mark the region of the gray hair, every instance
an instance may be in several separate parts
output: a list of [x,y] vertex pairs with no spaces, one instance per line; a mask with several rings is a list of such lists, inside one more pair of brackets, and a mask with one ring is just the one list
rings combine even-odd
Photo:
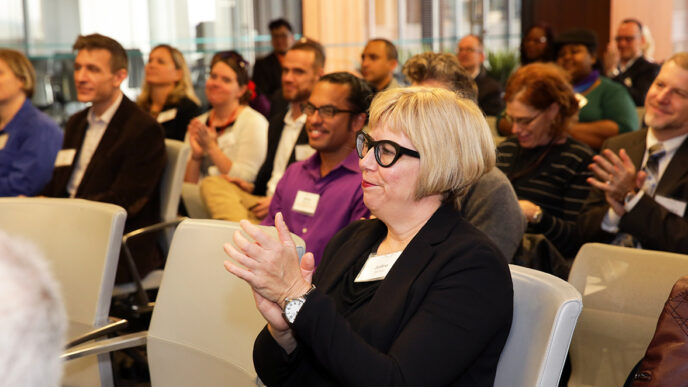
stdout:
[[47,263],[39,251],[31,244],[19,238],[11,237],[0,230],[0,386],[59,386],[62,374],[62,363],[59,357],[63,350],[67,321],[58,284],[53,277]]

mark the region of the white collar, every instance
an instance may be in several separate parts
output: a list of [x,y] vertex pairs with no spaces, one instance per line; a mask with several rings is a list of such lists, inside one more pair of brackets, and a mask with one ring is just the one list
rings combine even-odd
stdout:
[[102,122],[108,125],[115,113],[119,107],[123,99],[123,93],[120,91],[118,91],[119,95],[111,105],[99,116],[95,116],[95,113],[92,107],[89,110],[87,117],[89,124],[92,124],[96,122]]

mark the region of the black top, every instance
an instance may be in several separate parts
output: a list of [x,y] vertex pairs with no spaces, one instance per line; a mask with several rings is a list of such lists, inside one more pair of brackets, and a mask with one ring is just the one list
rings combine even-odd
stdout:
[[552,145],[546,155],[547,146],[541,146],[530,149],[522,148],[515,137],[510,137],[499,145],[497,165],[509,178],[519,199],[528,200],[541,207],[544,214],[539,224],[529,224],[527,232],[542,234],[550,240],[565,257],[571,257],[575,255],[580,245],[576,237],[576,221],[582,206],[588,195],[591,186],[585,180],[592,175],[588,168],[594,154],[590,147],[569,137],[565,143]]
[[277,56],[273,51],[270,54],[262,58],[256,60],[254,67],[252,79],[256,85],[257,91],[261,94],[268,96],[271,96],[277,90],[281,88],[281,64]]
[[376,244],[384,238],[388,229],[379,219],[358,221],[342,230],[330,241],[313,279],[316,288],[309,296],[294,322],[293,329],[298,341],[298,348],[288,356],[265,329],[257,337],[254,348],[254,364],[261,380],[268,385],[307,386],[345,385],[350,386],[398,386],[403,385],[426,386],[493,386],[498,360],[510,331],[513,303],[513,292],[509,268],[504,258],[488,237],[465,221],[455,209],[443,205],[432,216],[401,254],[384,280],[369,284],[352,293],[350,281],[356,267],[360,267]]
[[644,106],[645,97],[649,88],[657,75],[659,71],[660,67],[658,64],[650,62],[643,57],[640,57],[628,68],[611,79],[623,85],[627,89],[637,107]]
[[187,97],[183,97],[178,103],[166,103],[163,107],[160,113],[163,113],[172,109],[177,109],[175,117],[161,123],[161,124],[165,131],[165,138],[184,141],[187,129],[190,121],[197,116],[201,114],[199,105],[198,105]]
[[500,83],[487,75],[485,68],[481,66],[481,70],[475,80],[478,90],[478,104],[485,115],[492,116],[498,116],[504,108],[504,103],[502,97],[502,89]]

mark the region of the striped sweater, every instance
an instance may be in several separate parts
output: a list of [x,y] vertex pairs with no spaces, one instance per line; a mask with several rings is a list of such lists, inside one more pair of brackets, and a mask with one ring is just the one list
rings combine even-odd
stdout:
[[522,148],[515,137],[511,137],[498,146],[497,166],[509,177],[519,200],[528,200],[540,206],[543,212],[543,218],[539,224],[529,224],[527,232],[542,234],[550,240],[565,257],[573,257],[580,246],[576,233],[575,223],[581,208],[588,195],[590,187],[585,180],[592,175],[587,167],[592,161],[594,153],[590,147],[569,137],[565,143],[554,145],[548,155],[534,168],[523,174],[528,167],[536,163],[540,155],[546,150],[545,146],[528,149]]

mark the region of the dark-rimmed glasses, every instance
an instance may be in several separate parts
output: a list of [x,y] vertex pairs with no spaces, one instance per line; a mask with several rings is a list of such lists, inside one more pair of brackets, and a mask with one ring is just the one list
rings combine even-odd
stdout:
[[340,109],[334,106],[330,105],[326,105],[317,107],[309,102],[301,104],[301,109],[306,116],[312,116],[316,111],[323,117],[329,118],[333,118],[336,114],[343,113],[357,113],[352,110],[348,110]]
[[403,154],[411,157],[420,158],[420,154],[417,151],[406,148],[390,140],[385,140],[375,141],[363,131],[359,131],[356,136],[356,148],[359,158],[363,159],[368,153],[370,149],[374,149],[374,155],[377,162],[383,168],[391,167]]

